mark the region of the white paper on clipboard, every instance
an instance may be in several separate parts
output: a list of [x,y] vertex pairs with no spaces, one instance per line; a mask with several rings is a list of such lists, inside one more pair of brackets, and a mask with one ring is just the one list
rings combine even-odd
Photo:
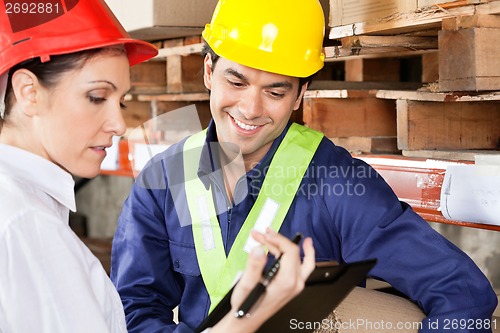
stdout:
[[447,167],[441,191],[441,210],[446,219],[468,222],[474,222],[487,224],[500,225],[500,166],[492,165],[455,165]]

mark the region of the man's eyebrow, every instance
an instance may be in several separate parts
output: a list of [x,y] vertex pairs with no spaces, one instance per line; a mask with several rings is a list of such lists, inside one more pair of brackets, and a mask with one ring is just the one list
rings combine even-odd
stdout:
[[[264,86],[267,88],[284,88],[288,90],[293,89],[293,85],[291,82],[285,81],[280,81],[282,82],[277,82]],[[248,82],[248,79],[242,74],[234,69],[228,68],[223,72],[227,75],[231,75],[235,77],[244,82]]]
[[293,88],[293,84],[287,81],[283,81],[281,82],[272,83],[272,84],[266,86],[266,88],[284,88],[288,90],[290,90]]
[[239,79],[245,82],[248,82],[248,80],[244,75],[237,71],[233,69],[229,68],[224,71],[224,72],[226,75],[230,75],[234,76]]

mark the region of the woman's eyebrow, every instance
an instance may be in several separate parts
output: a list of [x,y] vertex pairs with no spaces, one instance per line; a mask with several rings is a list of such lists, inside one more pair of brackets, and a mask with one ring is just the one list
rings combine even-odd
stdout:
[[107,80],[94,80],[96,81],[92,81],[88,82],[91,84],[100,83],[105,83],[109,85],[116,91],[117,89],[116,85],[113,83]]

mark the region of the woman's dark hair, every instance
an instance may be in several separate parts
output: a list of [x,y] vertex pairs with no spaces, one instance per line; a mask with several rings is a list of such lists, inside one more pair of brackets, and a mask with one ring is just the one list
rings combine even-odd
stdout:
[[115,50],[110,52],[122,53],[126,51],[116,48],[97,48],[89,50],[61,55],[51,56],[50,61],[46,62],[41,62],[40,58],[35,58],[28,60],[16,65],[9,70],[5,98],[5,112],[3,118],[0,118],[0,131],[3,124],[5,124],[9,113],[15,101],[12,85],[12,77],[15,72],[20,69],[24,69],[28,70],[34,74],[45,88],[50,88],[56,85],[61,75],[69,71],[82,68],[88,60],[103,52],[110,50]]
[[[212,61],[212,72],[215,68],[215,66],[220,56],[214,52],[212,48],[211,48],[205,40],[202,50],[202,54],[204,58],[209,53]],[[303,85],[307,83],[311,83],[312,79],[316,75],[314,74],[310,76],[305,78],[300,78],[299,76],[299,85],[298,94],[300,94],[301,89]]]

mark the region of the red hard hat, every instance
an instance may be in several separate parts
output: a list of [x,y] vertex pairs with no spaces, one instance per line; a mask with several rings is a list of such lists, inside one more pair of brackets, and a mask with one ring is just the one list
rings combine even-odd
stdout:
[[114,45],[123,44],[127,50],[130,66],[147,60],[157,55],[157,49],[149,43],[131,38],[121,25],[103,0],[59,0],[14,2],[16,1],[0,1],[0,76],[17,64],[29,59],[40,57],[42,61],[48,61],[52,55],[58,55]]

